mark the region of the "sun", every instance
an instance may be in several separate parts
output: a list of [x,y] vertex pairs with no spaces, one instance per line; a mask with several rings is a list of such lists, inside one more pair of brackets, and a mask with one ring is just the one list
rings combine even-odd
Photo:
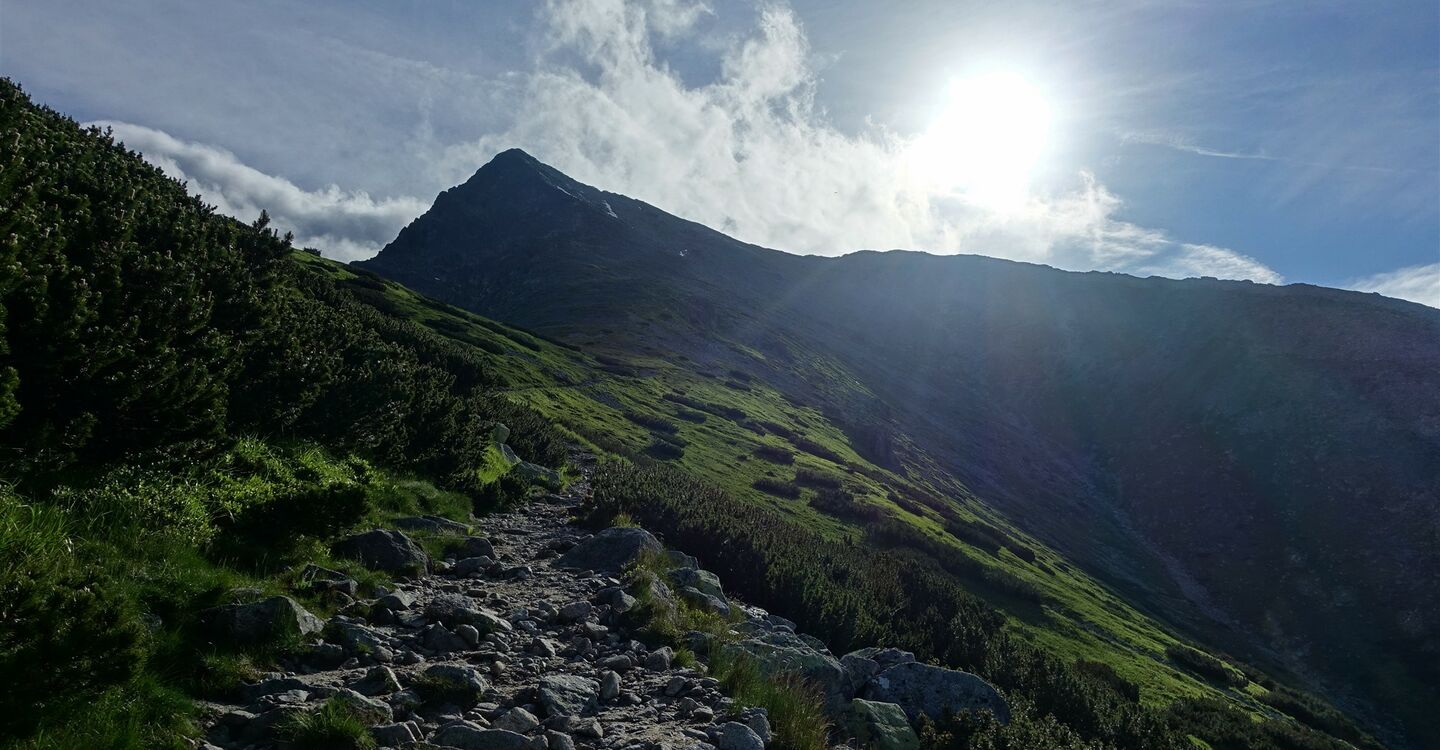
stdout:
[[999,210],[1012,209],[1024,203],[1035,171],[1050,146],[1051,109],[1041,89],[1017,73],[987,73],[952,82],[943,111],[927,130],[909,144],[908,154],[912,172],[930,188],[959,194],[965,201]]

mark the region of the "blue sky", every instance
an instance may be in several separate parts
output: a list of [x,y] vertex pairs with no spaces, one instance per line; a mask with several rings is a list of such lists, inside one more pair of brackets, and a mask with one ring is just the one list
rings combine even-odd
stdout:
[[[1073,268],[1175,276],[1208,275],[1375,290],[1440,307],[1440,4],[1423,2],[1116,1],[1088,3],[793,0],[790,4],[673,0],[222,2],[52,0],[6,4],[0,16],[0,68],[42,101],[84,122],[100,122],[225,211],[246,217],[266,207],[280,224],[336,258],[373,254],[443,189],[464,179],[496,152],[515,145],[589,183],[637,197],[757,243],[797,252],[836,254],[869,247],[979,253]],[[1003,94],[953,94],[975,80],[1017,81],[1028,97],[1018,107]],[[1015,144],[1011,139],[1035,110],[1044,113],[1043,140]],[[1024,172],[1023,193],[1007,178],[1005,200],[996,200],[996,173]],[[916,176],[918,162],[946,177]]]

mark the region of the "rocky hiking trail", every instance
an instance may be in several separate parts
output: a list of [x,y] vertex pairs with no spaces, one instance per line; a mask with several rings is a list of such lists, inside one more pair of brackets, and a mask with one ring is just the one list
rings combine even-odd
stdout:
[[[684,638],[697,654],[717,648],[745,656],[768,674],[795,674],[822,690],[831,716],[853,736],[850,747],[919,748],[912,724],[921,715],[984,707],[1006,720],[1006,703],[988,684],[973,675],[915,663],[913,655],[894,649],[866,649],[837,659],[817,640],[796,632],[793,623],[726,597],[717,577],[698,568],[695,559],[663,548],[650,533],[633,527],[591,532],[570,522],[588,493],[593,458],[579,459],[582,478],[515,511],[478,518],[470,527],[438,517],[401,518],[398,529],[363,531],[338,544],[336,552],[397,576],[393,588],[365,587],[334,571],[310,565],[304,576],[350,603],[325,622],[285,596],[215,608],[204,619],[217,634],[240,640],[297,632],[313,641],[281,659],[281,668],[242,688],[237,702],[208,704],[204,750],[257,750],[307,747],[293,732],[298,719],[337,706],[364,723],[380,748],[423,748],[561,750],[572,748],[743,750],[776,747],[765,708],[742,708],[695,660],[677,660],[674,649],[640,642],[635,615],[638,593],[673,609],[676,601],[729,619],[733,641],[694,631]],[[677,565],[667,584],[629,567],[647,551],[664,554]],[[450,534],[446,560],[431,560],[411,536]]]

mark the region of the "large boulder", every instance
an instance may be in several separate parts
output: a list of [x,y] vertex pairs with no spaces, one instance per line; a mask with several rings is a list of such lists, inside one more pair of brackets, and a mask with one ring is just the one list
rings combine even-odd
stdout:
[[762,672],[767,675],[794,674],[812,682],[824,692],[828,708],[837,712],[843,703],[845,673],[839,661],[827,651],[819,650],[793,633],[776,630],[757,633],[751,637],[725,644],[723,648],[735,653],[741,653],[755,660]]
[[1002,723],[1008,722],[1010,715],[1006,702],[988,682],[973,674],[914,662],[895,665],[883,670],[869,681],[862,692],[862,697],[871,701],[894,703],[902,708],[913,725],[924,715],[936,720],[947,713],[957,713],[964,710],[988,710]]
[[861,741],[862,747],[878,750],[920,750],[920,741],[915,731],[911,726],[903,709],[894,703],[874,702],[856,698],[850,703],[845,717],[847,726],[852,734]]
[[541,703],[545,708],[548,716],[580,716],[594,709],[598,702],[600,686],[595,680],[573,675],[558,674],[542,677],[539,682],[539,691]]
[[242,643],[264,642],[297,635],[303,636],[318,632],[323,629],[324,623],[293,600],[284,596],[274,596],[255,603],[226,605],[209,609],[202,613],[201,621],[213,634],[231,641]]
[[531,746],[530,740],[523,735],[500,729],[484,729],[470,722],[455,722],[441,727],[430,740],[431,744],[463,750],[529,750]]
[[765,742],[748,726],[738,722],[727,722],[721,726],[718,735],[716,747],[720,750],[764,750]]
[[363,695],[354,690],[342,688],[330,699],[344,707],[354,716],[368,726],[392,723],[394,719],[392,708],[385,702]]
[[574,547],[556,560],[557,566],[605,572],[620,572],[647,550],[659,551],[663,548],[653,535],[643,529],[618,527],[604,530]]
[[712,572],[706,570],[681,567],[670,572],[670,577],[679,588],[692,588],[702,593],[725,601],[726,599],[719,577]]
[[350,536],[335,545],[334,551],[338,555],[359,561],[369,569],[399,574],[413,574],[425,572],[429,565],[429,559],[425,552],[407,536],[399,531],[377,529]]

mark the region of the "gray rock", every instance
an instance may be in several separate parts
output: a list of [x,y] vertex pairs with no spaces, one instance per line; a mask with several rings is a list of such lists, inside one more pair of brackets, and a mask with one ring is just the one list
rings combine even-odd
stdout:
[[368,696],[386,695],[400,691],[401,687],[393,670],[385,666],[377,666],[370,669],[363,678],[355,683],[352,687],[358,693]]
[[580,716],[594,709],[598,701],[599,685],[595,680],[571,675],[546,675],[539,680],[539,692],[541,702],[549,716]]
[[581,600],[569,603],[561,607],[558,614],[561,620],[567,622],[571,622],[581,620],[588,616],[594,608],[590,602]]
[[491,722],[491,728],[505,730],[521,734],[526,734],[539,726],[540,722],[534,715],[522,708],[514,707],[502,714]]
[[436,623],[426,628],[421,634],[421,642],[426,648],[439,653],[446,653],[465,650],[470,646],[466,641],[440,624]]
[[620,572],[647,550],[659,551],[663,548],[655,537],[645,530],[636,528],[611,528],[602,531],[576,546],[555,561],[558,566],[604,572]]
[[853,697],[858,694],[869,681],[873,677],[881,671],[880,665],[874,660],[853,652],[840,658],[840,663],[844,673],[843,686],[843,694],[847,697]]
[[601,674],[600,700],[604,702],[610,702],[619,696],[621,688],[621,680],[619,675],[616,671],[607,670]]
[[482,557],[495,558],[494,546],[488,539],[472,536],[464,539],[454,551],[457,558],[476,557]]
[[575,750],[574,740],[568,735],[562,732],[554,731],[548,731],[544,734],[548,744],[548,750]]
[[351,689],[341,689],[330,699],[349,709],[355,716],[368,725],[386,724],[393,722],[393,710],[387,703],[363,695]]
[[430,665],[422,674],[427,682],[441,685],[448,691],[462,692],[477,695],[484,692],[489,685],[477,669],[465,665],[445,664]]
[[911,726],[903,709],[894,703],[875,702],[857,699],[850,703],[846,716],[846,726],[853,735],[862,742],[864,747],[880,750],[920,750],[920,740]]
[[736,722],[728,722],[720,726],[716,747],[720,750],[764,750],[764,742],[749,726]]
[[668,646],[664,646],[653,651],[646,655],[644,662],[645,669],[652,671],[665,671],[670,669],[674,656],[674,650]]
[[343,573],[310,563],[306,565],[300,574],[299,581],[317,590],[340,592],[352,597],[358,594],[358,582]]
[[262,642],[295,635],[308,635],[323,630],[324,623],[293,600],[284,596],[274,596],[255,603],[226,605],[209,609],[201,614],[201,621],[211,632],[232,641],[247,643]]
[[766,675],[795,674],[812,682],[822,690],[826,698],[827,706],[834,712],[838,712],[844,703],[844,672],[838,660],[827,652],[818,650],[795,634],[780,630],[773,630],[722,646],[726,649],[741,652],[754,658],[761,669]]
[[494,564],[494,560],[488,556],[476,556],[474,557],[467,557],[459,560],[455,563],[450,572],[457,577],[469,577],[482,573]]
[[744,710],[741,715],[741,722],[745,724],[766,744],[770,744],[772,737],[771,727],[768,718],[768,711],[763,708],[756,707]]
[[530,740],[523,735],[500,729],[484,729],[470,722],[455,722],[442,727],[429,739],[432,744],[464,750],[530,750]]
[[559,490],[563,482],[561,475],[555,470],[529,462],[522,462],[513,467],[512,470],[528,481],[532,483],[541,485],[550,490]]
[[408,609],[413,606],[416,600],[412,593],[402,590],[397,590],[382,597],[376,602],[376,606],[386,610],[397,611],[403,611]]
[[372,727],[370,731],[372,736],[380,746],[397,747],[420,740],[409,724],[403,723],[393,723]]
[[456,627],[455,632],[469,647],[474,648],[478,646],[481,638],[479,631],[475,626],[468,624],[462,624]]
[[989,710],[1002,723],[1008,723],[1010,715],[1006,702],[991,685],[979,677],[966,672],[911,662],[896,665],[883,670],[869,681],[863,691],[863,698],[872,701],[894,703],[900,705],[913,725],[922,714],[937,720],[946,713],[967,710]]
[[856,650],[846,655],[851,655],[872,660],[883,670],[901,664],[917,662],[912,652],[890,647],[869,647]]
[[414,574],[424,572],[429,566],[429,559],[425,552],[407,536],[399,531],[378,529],[350,536],[335,545],[334,550],[338,555],[359,561],[368,568],[398,574]]
[[352,623],[340,623],[334,626],[338,634],[338,639],[349,651],[359,654],[368,654],[375,657],[378,661],[387,662],[393,660],[393,651],[382,637],[366,627]]
[[730,613],[730,608],[727,602],[713,595],[707,594],[692,587],[679,588],[679,594],[682,599],[691,605],[701,610],[719,615],[723,617],[728,617]]
[[724,601],[726,600],[719,578],[714,573],[701,569],[679,568],[670,572],[670,577],[680,589],[689,587]]

